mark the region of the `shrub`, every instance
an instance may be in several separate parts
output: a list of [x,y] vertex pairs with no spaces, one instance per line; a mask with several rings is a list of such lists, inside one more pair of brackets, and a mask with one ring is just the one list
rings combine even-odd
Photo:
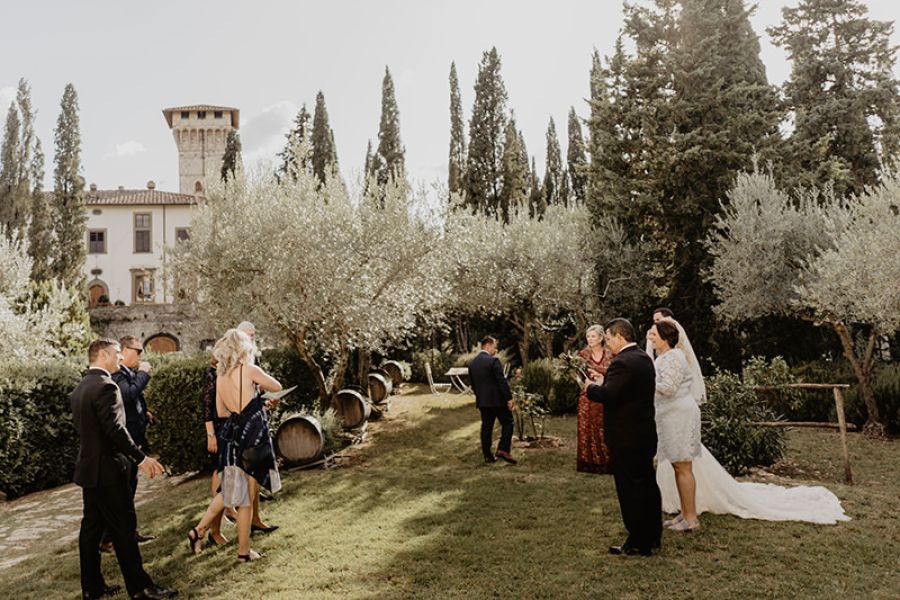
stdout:
[[0,364],[0,489],[10,498],[71,482],[78,451],[78,435],[73,425],[69,395],[79,382],[84,366],[75,360],[55,360],[51,362],[11,362]]
[[578,405],[579,388],[576,382],[562,372],[558,359],[539,359],[530,361],[522,370],[522,382],[525,392],[539,395],[545,399],[546,406],[550,413],[557,414],[576,413]]
[[754,421],[776,421],[776,415],[755,392],[754,385],[732,373],[720,371],[706,380],[707,400],[702,406],[704,422],[702,433],[703,442],[712,455],[732,474],[743,474],[752,466],[769,466],[782,457],[784,449],[784,433],[783,429],[753,426]]
[[[481,348],[475,347],[470,352],[462,354],[456,355],[452,366],[457,367],[465,367],[481,352]],[[504,368],[511,363],[511,349],[504,349],[497,352],[496,356],[500,361]]]
[[318,406],[319,398],[319,393],[312,374],[305,362],[293,348],[279,348],[263,350],[258,362],[265,371],[280,382],[285,388],[297,386],[295,390],[283,398],[272,414],[273,428],[280,424],[281,420],[288,415],[295,413],[308,413]]
[[204,371],[209,365],[209,353],[200,353],[188,356],[178,353],[162,355],[150,355],[153,366],[150,382],[145,392],[148,408],[156,418],[156,423],[147,430],[148,441],[152,452],[158,454],[160,460],[173,474],[206,469],[209,463],[200,394]]

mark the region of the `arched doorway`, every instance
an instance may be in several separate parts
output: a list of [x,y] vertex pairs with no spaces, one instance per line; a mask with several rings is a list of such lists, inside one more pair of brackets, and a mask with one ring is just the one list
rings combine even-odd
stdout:
[[151,336],[146,339],[144,343],[144,349],[156,353],[167,353],[174,352],[179,350],[179,342],[174,336],[164,333],[160,333]]
[[89,299],[88,308],[96,308],[100,303],[101,297],[105,297],[105,302],[109,303],[108,291],[108,287],[103,281],[96,279],[89,283],[88,289],[89,293]]

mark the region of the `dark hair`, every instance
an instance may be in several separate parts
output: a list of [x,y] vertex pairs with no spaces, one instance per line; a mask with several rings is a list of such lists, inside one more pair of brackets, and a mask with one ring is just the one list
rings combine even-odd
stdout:
[[636,337],[634,329],[631,323],[626,318],[615,318],[608,322],[605,328],[610,335],[621,335],[628,343],[635,342]]
[[670,308],[664,307],[658,307],[650,314],[654,314],[658,313],[666,318],[674,318],[674,313]]
[[482,347],[483,347],[490,344],[497,344],[498,340],[492,336],[488,335],[482,338],[480,343]]
[[141,341],[135,336],[128,335],[120,338],[119,343],[121,347],[138,346],[142,347]]
[[119,342],[110,338],[100,338],[91,342],[88,348],[88,354],[89,362],[93,363],[97,358],[100,351],[112,346],[119,346]]
[[674,348],[677,344],[679,340],[679,332],[675,324],[668,320],[664,319],[655,324],[659,337],[666,341],[670,348]]

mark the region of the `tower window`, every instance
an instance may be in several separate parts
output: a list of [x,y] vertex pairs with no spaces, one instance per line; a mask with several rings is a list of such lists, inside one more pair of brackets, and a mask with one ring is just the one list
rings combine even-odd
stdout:
[[198,193],[203,191],[203,186],[202,182],[198,181],[196,182],[195,183],[195,193]]
[[214,111],[214,118],[217,119],[221,119],[223,115],[223,111]]
[[198,119],[205,119],[206,117],[206,111],[198,111],[197,116],[198,114]]
[[189,117],[189,111],[181,111],[180,113],[181,119],[188,119]]

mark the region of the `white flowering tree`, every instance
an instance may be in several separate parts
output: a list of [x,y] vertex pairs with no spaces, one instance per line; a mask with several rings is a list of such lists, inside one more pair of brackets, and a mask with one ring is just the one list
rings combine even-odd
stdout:
[[72,353],[86,347],[90,331],[81,299],[69,292],[55,280],[38,283],[30,281],[32,261],[27,252],[27,243],[16,238],[8,239],[4,231],[0,230],[0,263],[3,267],[0,271],[0,360],[20,359],[25,360],[43,359]]
[[192,287],[202,312],[214,323],[233,323],[249,317],[269,331],[278,332],[295,347],[313,373],[323,408],[329,407],[348,370],[351,349],[378,352],[412,334],[418,317],[429,314],[444,301],[449,285],[444,275],[439,230],[414,216],[414,197],[405,183],[389,184],[372,196],[379,199],[353,201],[340,181],[332,178],[323,185],[306,169],[295,180],[278,183],[272,175],[257,175],[249,180],[242,178],[211,190],[193,215],[191,239],[174,253],[177,281]]
[[513,212],[507,224],[488,216],[460,211],[448,215],[446,227],[449,246],[454,248],[454,300],[457,310],[471,313],[504,314],[520,336],[519,349],[523,365],[530,359],[529,345],[532,339],[536,340],[543,356],[552,356],[554,336],[560,323],[570,320],[575,324],[576,336],[563,341],[566,348],[582,336],[586,325],[599,319],[602,312],[620,308],[627,282],[638,274],[635,254],[625,241],[622,230],[612,223],[598,230],[592,229],[590,215],[584,207],[549,206],[540,219],[531,217],[523,210]]
[[868,413],[866,430],[879,435],[885,427],[870,384],[877,339],[900,330],[900,243],[900,182],[896,175],[886,174],[882,183],[858,197],[838,199],[827,189],[819,194],[809,191],[793,198],[778,190],[769,174],[740,174],[708,245],[715,261],[708,275],[720,301],[716,312],[729,322],[738,322],[770,315],[793,316],[831,327],[840,339],[844,354],[855,372]]

